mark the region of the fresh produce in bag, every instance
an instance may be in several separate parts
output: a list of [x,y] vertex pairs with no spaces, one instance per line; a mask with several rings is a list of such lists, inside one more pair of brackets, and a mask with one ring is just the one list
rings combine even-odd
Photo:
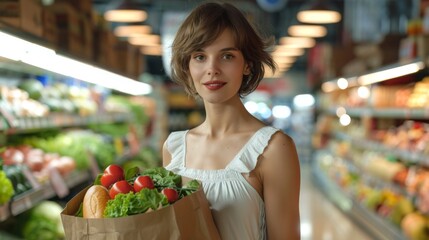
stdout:
[[85,194],[81,207],[81,211],[77,211],[77,216],[81,216],[85,218],[109,218],[129,216],[159,209],[165,206],[172,204],[182,198],[191,194],[199,189],[200,185],[198,181],[192,180],[182,186],[182,177],[161,167],[143,170],[142,172],[137,168],[131,168],[125,173],[121,167],[112,163],[97,178],[93,186],[90,187]]
[[62,222],[65,233],[65,239],[70,240],[90,239],[99,240],[137,240],[141,239],[164,240],[195,239],[219,240],[220,236],[214,222],[209,203],[198,181],[183,178],[161,167],[153,168],[140,171],[138,167],[128,169],[125,173],[119,166],[110,165],[97,178],[94,184],[85,188],[72,198],[61,213]]

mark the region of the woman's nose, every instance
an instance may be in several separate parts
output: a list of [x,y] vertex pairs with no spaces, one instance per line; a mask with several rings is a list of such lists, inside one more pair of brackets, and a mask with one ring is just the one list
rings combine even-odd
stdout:
[[210,61],[208,65],[207,74],[210,76],[214,75],[218,75],[219,73],[218,63],[215,61]]

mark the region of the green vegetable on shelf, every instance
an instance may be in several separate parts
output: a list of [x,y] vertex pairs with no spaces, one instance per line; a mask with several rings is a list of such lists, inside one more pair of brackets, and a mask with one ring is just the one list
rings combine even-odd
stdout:
[[25,79],[19,83],[18,88],[19,88],[27,92],[28,93],[30,98],[36,100],[40,99],[41,95],[41,93],[44,87],[42,83],[39,80],[35,79]]
[[65,235],[61,220],[61,212],[63,209],[58,203],[51,201],[43,201],[37,205],[21,216],[23,220],[22,221],[23,227],[22,232],[24,239],[29,240],[38,240],[42,239],[47,240],[53,240],[64,239]]
[[14,194],[14,191],[12,183],[7,177],[4,171],[0,170],[0,205],[2,205],[6,203],[11,199]]

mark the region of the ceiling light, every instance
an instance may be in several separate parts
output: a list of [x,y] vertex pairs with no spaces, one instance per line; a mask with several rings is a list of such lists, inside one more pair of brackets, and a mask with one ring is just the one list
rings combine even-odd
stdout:
[[400,66],[367,74],[360,76],[357,81],[361,85],[367,85],[387,80],[396,78],[410,74],[416,73],[417,72],[423,69],[425,65],[422,61],[417,61],[419,62],[416,62]]
[[296,59],[293,57],[276,56],[275,56],[273,57],[274,61],[278,64],[283,63],[291,63],[295,62]]
[[279,47],[277,46],[275,51],[272,53],[273,57],[295,57],[300,56],[304,54],[304,50],[303,49],[295,48]]
[[131,37],[140,35],[145,34],[150,34],[152,30],[152,29],[150,26],[146,25],[127,25],[125,26],[119,26],[114,29],[114,35],[118,37]]
[[147,13],[143,10],[137,5],[132,2],[134,1],[128,0],[124,0],[119,6],[114,9],[106,11],[104,15],[105,20],[112,22],[141,22],[146,20],[147,18]]
[[155,35],[145,34],[147,35],[142,35],[138,37],[131,37],[128,39],[129,43],[133,45],[144,46],[156,46],[160,45],[160,39],[161,39],[159,35]]
[[162,49],[163,48],[159,45],[160,46],[143,46],[141,49],[141,53],[145,55],[157,56],[161,56],[163,52]]
[[288,32],[291,36],[302,37],[322,37],[326,36],[327,32],[327,31],[326,27],[317,25],[293,25],[289,27]]
[[305,10],[300,11],[297,15],[297,19],[301,22],[306,23],[325,24],[332,23],[336,23],[340,21],[341,19],[341,14],[333,9],[332,7],[328,5],[326,1],[320,0],[314,3],[310,6],[305,8]]
[[58,54],[53,50],[8,34],[0,31],[0,57],[8,58],[15,61],[19,61],[35,67],[66,76],[122,92],[133,95],[141,95],[148,94],[152,91],[152,87],[148,84],[134,80],[89,64],[84,63],[68,57]]
[[311,48],[315,46],[315,42],[316,42],[313,38],[305,37],[281,37],[279,43],[282,45],[286,45],[291,47],[302,48]]

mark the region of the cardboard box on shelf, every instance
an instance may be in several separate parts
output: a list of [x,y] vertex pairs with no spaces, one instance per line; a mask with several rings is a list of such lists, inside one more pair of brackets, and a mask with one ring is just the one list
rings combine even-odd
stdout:
[[58,46],[58,41],[59,37],[57,25],[56,21],[56,17],[54,13],[48,9],[44,9],[43,12],[42,22],[43,28],[43,36],[41,36],[51,44],[55,46]]
[[20,26],[20,3],[17,1],[0,1],[0,21],[15,27],[19,28]]
[[79,41],[80,43],[80,29],[79,14],[71,4],[59,2],[46,7],[46,11],[49,11],[53,13],[55,17],[56,27],[58,31],[58,43],[59,43],[58,47],[63,50],[69,51],[73,54],[72,50],[76,50],[73,45],[80,46]]
[[142,55],[140,51],[139,47],[133,46],[134,45],[129,45],[128,50],[128,52],[126,60],[126,74],[131,77],[137,79],[140,74],[142,73],[141,71],[142,59]]
[[122,239],[126,240],[141,239],[157,239],[162,240],[175,239],[195,239],[216,240],[220,239],[220,237],[213,220],[206,197],[201,189],[179,200],[173,204],[164,207],[155,211],[124,217],[114,218],[107,218],[89,219],[75,216],[86,192],[88,188],[86,188],[69,201],[61,214],[62,222],[65,232],[66,239],[70,240],[85,239],[103,240],[106,239]]
[[91,19],[88,18],[83,15],[81,15],[81,22],[82,30],[81,28],[82,34],[81,38],[82,46],[82,50],[81,55],[84,59],[89,60],[94,60],[94,44],[98,44],[94,42],[94,30]]
[[0,2],[0,21],[10,25],[21,29],[36,36],[43,36],[42,12],[42,8],[39,1],[33,0],[5,0]]
[[92,19],[89,17],[81,14],[72,4],[65,1],[60,1],[46,7],[45,11],[54,15],[55,23],[55,27],[57,30],[57,34],[58,48],[74,56],[87,60],[93,60],[93,30]]

